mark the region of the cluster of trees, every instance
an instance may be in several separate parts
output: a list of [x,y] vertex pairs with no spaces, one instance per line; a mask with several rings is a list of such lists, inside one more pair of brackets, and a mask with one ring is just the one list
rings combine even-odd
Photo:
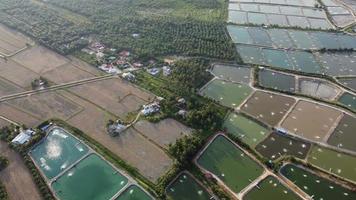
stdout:
[[182,167],[186,167],[191,164],[190,163],[190,162],[201,148],[203,145],[203,141],[201,137],[199,137],[199,135],[195,133],[194,133],[190,136],[185,135],[185,136],[177,140],[175,144],[173,145],[169,144],[169,150],[170,154],[174,156],[178,162],[178,165]]
[[[127,0],[119,1],[105,0],[104,2],[97,0],[63,0],[59,1],[55,0],[44,1],[40,4],[27,0],[15,0],[11,2],[7,0],[0,3],[0,18],[2,22],[32,36],[45,45],[62,53],[70,53],[86,45],[87,41],[82,39],[82,36],[94,35],[104,43],[110,46],[120,49],[132,49],[139,57],[150,57],[162,55],[170,55],[203,56],[207,57],[233,60],[236,54],[234,48],[226,32],[225,24],[226,10],[226,1],[222,0],[177,0],[159,0],[147,1],[143,0],[131,1]],[[78,13],[90,23],[80,23],[73,19]],[[139,36],[133,38],[133,33]]]

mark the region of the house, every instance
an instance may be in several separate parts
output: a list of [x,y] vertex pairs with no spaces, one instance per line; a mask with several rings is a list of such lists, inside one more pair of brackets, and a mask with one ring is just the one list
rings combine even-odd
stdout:
[[158,102],[156,102],[146,105],[143,106],[143,110],[141,111],[145,116],[149,116],[148,115],[156,113],[160,111],[160,106]]
[[130,56],[131,53],[128,51],[121,51],[119,54],[119,56],[127,57]]
[[182,109],[180,110],[179,110],[177,114],[182,117],[185,118],[187,115],[187,111]]
[[99,60],[101,60],[105,55],[105,54],[101,52],[97,52],[96,54],[96,58]]
[[114,74],[120,73],[119,72],[119,70],[117,68],[110,64],[103,64],[98,67],[98,68],[103,71],[107,73]]
[[135,68],[139,68],[143,67],[143,64],[139,62],[135,62],[132,64]]
[[123,78],[129,81],[135,81],[135,75],[131,74],[133,73],[127,72],[125,73],[123,73],[122,76]]
[[147,72],[152,75],[155,76],[159,74],[160,73],[160,69],[158,68],[149,68],[151,69],[147,69]]
[[169,76],[172,72],[171,68],[167,66],[163,66],[162,70],[163,68],[163,75],[165,76]]
[[108,125],[107,128],[108,133],[112,136],[116,136],[123,132],[125,129],[126,131],[127,126],[123,124],[122,124],[118,121],[117,121],[113,123]]
[[30,129],[26,129],[28,130],[21,130],[21,131],[11,142],[14,144],[21,145],[27,143],[29,140],[30,142],[31,137],[36,134],[36,132]]

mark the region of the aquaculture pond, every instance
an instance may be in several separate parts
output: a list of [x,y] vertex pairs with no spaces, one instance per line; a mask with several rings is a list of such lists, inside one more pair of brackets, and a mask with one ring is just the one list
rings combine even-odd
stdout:
[[350,93],[344,93],[338,100],[338,102],[353,110],[356,110],[356,96]]
[[308,157],[308,162],[326,171],[334,174],[343,178],[345,178],[354,182],[356,182],[356,157],[346,154],[337,152],[333,150],[317,146],[314,146],[311,152]]
[[210,172],[220,179],[223,183],[233,191],[237,193],[247,186],[263,173],[264,169],[260,165],[247,155],[239,148],[224,136],[220,135],[213,140],[198,159],[197,161],[200,166],[206,170]]
[[330,144],[337,147],[346,149],[354,151],[356,151],[356,142],[355,144],[356,138],[356,131],[355,133],[356,127],[356,118],[351,116],[352,115],[345,114],[344,115],[340,121],[330,137],[328,139],[328,144]]
[[130,186],[121,193],[119,197],[116,198],[116,200],[152,200],[154,199],[150,196],[144,191],[139,187],[135,185],[132,185]]
[[223,65],[214,65],[212,72],[213,74],[221,79],[225,79],[223,80],[238,82],[248,84],[250,83],[251,74],[252,68],[243,66]]
[[264,87],[282,91],[293,92],[295,92],[295,85],[296,83],[295,76],[277,72],[269,70],[263,69],[259,71],[259,84]]
[[325,100],[333,100],[338,96],[341,91],[340,89],[331,83],[324,80],[319,79],[307,78],[299,78],[298,80],[299,92],[302,94],[318,98]]
[[338,78],[339,82],[345,86],[351,89],[356,91],[356,77],[352,77],[354,78]]
[[241,115],[234,113],[230,113],[223,125],[224,128],[226,128],[227,132],[231,134],[236,136],[251,147],[253,148],[259,143],[266,138],[270,131],[268,129],[252,120],[245,117]]
[[206,200],[211,199],[212,196],[208,193],[206,189],[202,187],[199,183],[196,182],[192,176],[186,173],[183,173],[179,175],[179,176],[166,190],[167,195],[173,200]]
[[260,47],[249,46],[245,45],[236,45],[236,48],[238,52],[244,63],[259,64],[264,65],[265,63],[265,61],[263,56],[262,51]]
[[273,49],[264,48],[263,50],[262,48],[262,53],[265,59],[266,60],[262,63],[265,63],[270,66],[279,68],[284,69],[290,70],[294,70],[294,67],[289,58],[287,52],[283,50]]
[[243,198],[243,200],[294,200],[301,200],[301,198],[294,193],[283,185],[275,177],[269,176],[268,177],[264,179],[260,182],[247,193]]
[[112,166],[95,154],[91,154],[66,172],[51,184],[54,190],[59,199],[66,200],[96,200],[109,199],[111,198],[128,183],[128,179],[113,168]]
[[63,129],[61,128],[52,128],[46,137],[30,151],[30,155],[38,166],[48,179],[52,179],[82,157],[88,152],[88,147]]
[[316,175],[317,174],[312,173],[308,170],[303,169],[302,167],[291,164],[287,164],[281,168],[280,173],[292,182],[302,190],[314,199],[333,200],[337,199],[338,200],[351,200],[356,199],[356,192],[352,191],[334,183],[334,182],[321,177]]
[[252,88],[247,85],[243,84],[229,82],[221,80],[216,79],[209,83],[206,87],[202,89],[201,94],[209,98],[213,99],[217,101],[221,104],[228,107],[234,108],[240,105],[252,92]]
[[306,157],[311,145],[308,143],[285,136],[278,133],[274,132],[267,138],[262,142],[257,145],[256,150],[262,155],[267,158],[271,160],[275,160],[283,156],[288,155],[303,159]]

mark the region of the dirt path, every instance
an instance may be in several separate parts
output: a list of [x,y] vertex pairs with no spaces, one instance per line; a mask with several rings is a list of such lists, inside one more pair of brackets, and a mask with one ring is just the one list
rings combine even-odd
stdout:
[[22,159],[14,150],[10,149],[6,143],[0,140],[0,154],[7,157],[9,160],[9,166],[0,172],[0,179],[5,186],[9,196],[9,200],[20,200],[24,199],[29,200],[38,200],[42,199],[40,194],[35,184],[29,171],[22,160]]

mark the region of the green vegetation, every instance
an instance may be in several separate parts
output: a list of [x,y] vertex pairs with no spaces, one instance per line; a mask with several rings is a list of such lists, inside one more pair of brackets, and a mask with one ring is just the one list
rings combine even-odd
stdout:
[[[1,181],[0,182],[0,200],[6,200],[8,199],[8,195],[5,187]],[[7,167],[9,163],[9,162],[6,157],[0,156],[0,171],[1,171]]]
[[223,0],[195,0],[191,1],[185,0],[155,0],[151,1],[139,0],[134,1],[128,0],[118,1],[106,0],[102,1],[98,0],[63,0],[59,1],[53,0],[46,1],[36,0],[6,0],[0,2],[0,20],[7,25],[15,28],[35,38],[43,44],[62,53],[70,53],[81,48],[87,44],[87,40],[82,38],[92,35],[103,43],[119,49],[131,49],[142,58],[160,55],[172,55],[177,54],[191,56],[204,56],[230,60],[235,58],[234,48],[225,31],[225,23],[227,2]]

